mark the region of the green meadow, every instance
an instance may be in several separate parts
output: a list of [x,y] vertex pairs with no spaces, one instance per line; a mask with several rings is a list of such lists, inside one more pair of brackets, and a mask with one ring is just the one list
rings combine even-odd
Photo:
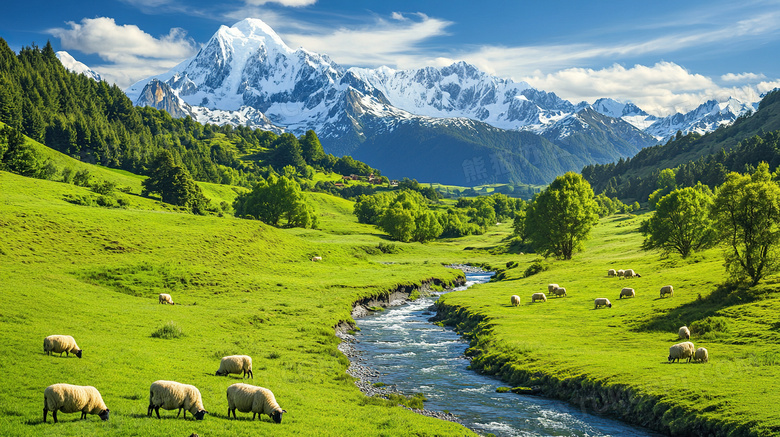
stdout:
[[[392,242],[375,227],[357,223],[350,201],[320,193],[307,193],[319,216],[319,229],[275,229],[256,221],[187,214],[139,195],[141,176],[93,166],[53,154],[58,166],[85,166],[94,177],[126,187],[127,208],[107,208],[75,204],[68,199],[96,195],[84,187],[0,173],[0,329],[6,351],[0,365],[4,380],[0,395],[0,435],[350,435],[461,435],[473,433],[459,425],[417,415],[386,400],[365,397],[345,373],[349,361],[338,351],[333,326],[350,318],[351,305],[360,299],[381,294],[401,284],[418,284],[431,278],[452,282],[462,273],[442,266],[456,261],[498,268],[500,280],[447,295],[443,300],[448,319],[472,339],[473,368],[501,376],[510,385],[559,387],[562,381],[575,381],[583,388],[630,389],[634,398],[612,404],[638,402],[631,409],[607,408],[596,402],[586,408],[671,432],[731,430],[736,435],[770,435],[780,431],[776,366],[780,364],[777,277],[748,290],[726,288],[720,248],[702,252],[687,260],[641,251],[640,216],[620,215],[602,219],[585,248],[570,261],[542,260],[546,270],[526,278],[523,273],[538,257],[510,250],[511,223],[493,227],[485,234],[424,244]],[[227,420],[226,388],[242,378],[213,376],[223,355],[246,354],[253,357],[254,383],[271,389],[286,413],[281,424],[239,413],[239,420]],[[108,423],[91,416],[80,422],[78,414],[59,414],[60,424],[42,423],[43,389],[56,382],[96,386],[112,413]],[[150,383],[167,378],[199,387],[208,416],[202,421],[175,419],[176,411],[161,411],[162,420],[146,417]],[[669,345],[676,343],[678,326],[699,326],[691,341],[710,350],[709,364],[666,364]],[[72,334],[84,352],[82,359],[43,355],[42,339],[51,334]],[[568,296],[530,305],[530,296],[553,282],[567,288]],[[239,188],[201,183],[211,202],[231,202]],[[643,277],[627,280],[606,277],[608,268],[635,268]],[[660,300],[657,291],[665,284],[675,285],[674,297]],[[623,285],[637,289],[636,299],[617,299]],[[592,309],[595,297],[609,297],[612,309]],[[170,293],[177,305],[158,305],[157,294]],[[508,305],[512,293],[522,296],[519,308]],[[578,399],[550,389],[550,394],[577,403]],[[169,339],[152,335],[162,329],[172,333]]]

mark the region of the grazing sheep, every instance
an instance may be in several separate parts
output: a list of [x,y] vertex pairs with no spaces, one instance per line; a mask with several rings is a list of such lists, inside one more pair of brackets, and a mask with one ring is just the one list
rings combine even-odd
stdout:
[[667,294],[671,297],[673,297],[673,286],[671,285],[667,285],[660,288],[660,297],[663,298],[665,294]]
[[46,388],[44,392],[44,398],[43,421],[46,422],[47,414],[51,410],[54,423],[58,423],[57,414],[58,411],[65,413],[81,412],[81,419],[86,419],[86,414],[97,414],[101,419],[105,421],[109,419],[109,410],[106,406],[99,392],[95,387],[89,386],[79,386],[61,383],[51,385]]
[[680,359],[686,359],[689,363],[694,355],[694,344],[691,342],[683,342],[674,345],[669,348],[669,354],[668,359],[669,363],[673,363],[675,360],[679,362]]
[[156,413],[159,420],[160,417],[159,412],[160,407],[166,410],[179,409],[176,417],[178,418],[183,408],[184,412],[184,418],[186,418],[186,412],[189,410],[196,420],[202,420],[207,411],[204,409],[200,392],[195,386],[180,383],[173,381],[158,380],[151,384],[150,389],[150,398],[147,415],[151,417],[153,409]]
[[595,305],[594,309],[597,309],[602,306],[610,308],[612,307],[612,305],[608,298],[598,298],[593,301]]
[[322,257],[320,256],[317,256],[313,257],[311,261],[315,262],[320,261],[322,261]]
[[561,287],[556,287],[552,292],[553,295],[558,296],[562,296],[566,297],[567,296],[566,291],[566,289]]
[[252,361],[251,357],[244,355],[225,356],[221,360],[220,366],[216,373],[216,376],[226,376],[229,374],[242,374],[245,378],[248,374],[253,380]]
[[170,294],[162,293],[160,294],[159,295],[159,303],[162,304],[167,304],[174,305],[174,303]]
[[534,293],[531,298],[532,298],[532,303],[534,303],[538,300],[543,301],[541,302],[546,302],[546,297],[544,293]]
[[618,270],[617,271],[617,276],[620,278],[624,277],[625,271],[626,270],[620,269]]
[[548,284],[548,293],[552,293],[553,291],[554,290],[560,286],[557,284]]
[[49,355],[52,353],[60,353],[60,357],[64,351],[68,357],[70,353],[74,353],[78,358],[82,358],[82,351],[78,346],[72,336],[66,335],[51,335],[44,338],[43,349],[45,354]]
[[699,361],[704,363],[708,362],[708,352],[706,348],[702,347],[700,347],[695,351],[694,356],[694,361]]
[[678,331],[678,335],[679,339],[690,339],[690,331],[688,327],[686,326],[681,326]]
[[624,297],[635,297],[635,290],[632,288],[623,288],[620,293],[619,298],[621,299]]
[[608,276],[611,277],[617,276],[617,273],[615,269],[609,269],[608,272]]
[[282,413],[286,412],[278,404],[273,393],[269,389],[242,383],[237,383],[228,387],[226,392],[228,403],[228,418],[231,412],[236,419],[235,409],[244,413],[253,412],[253,421],[257,415],[267,414],[276,424],[281,423],[282,419]]
[[516,307],[520,305],[520,297],[517,295],[512,295],[511,298],[511,304]]
[[637,277],[641,277],[641,275],[633,270],[634,269],[626,269],[623,276],[626,278]]

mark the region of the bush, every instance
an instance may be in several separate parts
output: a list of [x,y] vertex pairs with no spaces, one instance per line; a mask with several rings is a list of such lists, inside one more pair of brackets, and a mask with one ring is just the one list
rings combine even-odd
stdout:
[[178,325],[171,321],[170,321],[152,333],[151,337],[155,338],[170,339],[179,338],[184,336],[182,329]]
[[404,405],[410,408],[417,409],[423,409],[424,407],[423,402],[427,400],[422,393],[417,393],[412,396],[404,396],[404,395],[392,393],[388,395],[388,399],[395,404],[399,404]]
[[541,258],[537,258],[524,272],[524,277],[529,277],[536,274],[541,272],[547,270],[547,266],[544,266]]
[[399,248],[394,244],[390,243],[380,242],[377,247],[382,253],[389,254],[394,254],[399,252]]
[[712,316],[704,319],[692,322],[689,327],[692,335],[698,337],[702,337],[709,333],[727,332],[728,328],[726,318],[722,317]]

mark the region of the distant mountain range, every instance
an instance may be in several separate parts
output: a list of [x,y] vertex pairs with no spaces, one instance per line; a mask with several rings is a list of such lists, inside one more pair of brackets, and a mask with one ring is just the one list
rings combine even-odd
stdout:
[[544,184],[565,171],[580,171],[584,165],[606,163],[635,155],[638,151],[673,136],[678,131],[704,133],[731,122],[753,106],[732,99],[725,103],[707,102],[689,113],[657,118],[634,105],[603,98],[592,104],[574,104],[551,93],[532,88],[529,84],[492,76],[463,61],[441,68],[429,67],[411,70],[342,68],[326,55],[290,49],[268,25],[257,19],[245,19],[230,27],[222,26],[196,55],[167,72],[139,81],[125,91],[136,105],[152,105],[177,117],[189,115],[203,123],[243,125],[280,132],[304,133],[308,129],[316,130],[327,153],[350,155],[380,169],[391,178],[409,176],[421,181],[471,185],[493,182],[516,182]]

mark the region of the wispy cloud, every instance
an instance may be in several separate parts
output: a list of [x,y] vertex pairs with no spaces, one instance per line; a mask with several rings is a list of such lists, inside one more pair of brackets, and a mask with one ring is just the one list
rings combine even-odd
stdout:
[[767,78],[764,74],[760,74],[744,72],[745,73],[734,74],[736,73],[729,73],[721,76],[721,80],[725,82],[751,82],[749,83],[758,82],[763,80]]
[[134,80],[169,69],[196,52],[197,44],[189,38],[184,30],[175,27],[166,35],[156,38],[134,25],[118,25],[112,17],[83,18],[80,23],[67,22],[67,27],[50,29],[49,33],[61,39],[61,46],[67,50],[76,50],[85,54],[95,54],[109,63],[99,66],[91,66],[96,70],[121,87],[127,86]]

